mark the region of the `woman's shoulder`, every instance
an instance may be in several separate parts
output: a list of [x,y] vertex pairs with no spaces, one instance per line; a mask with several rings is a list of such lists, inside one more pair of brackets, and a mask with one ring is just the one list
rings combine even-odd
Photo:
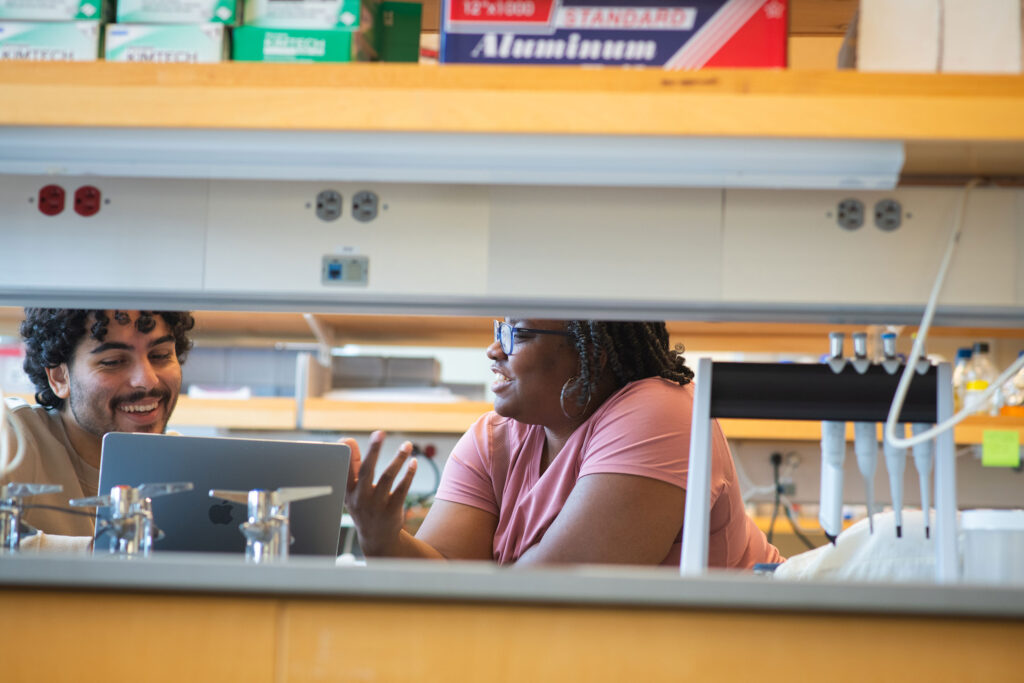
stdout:
[[629,383],[614,394],[604,403],[608,408],[640,406],[638,405],[653,407],[664,405],[672,410],[692,405],[692,384],[681,385],[676,382],[659,377],[649,377]]

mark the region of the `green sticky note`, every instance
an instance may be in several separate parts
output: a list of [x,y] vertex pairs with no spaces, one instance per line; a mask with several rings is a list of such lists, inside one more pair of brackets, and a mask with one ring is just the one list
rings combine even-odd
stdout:
[[983,430],[982,465],[986,467],[1018,467],[1021,462],[1019,433],[1015,430]]

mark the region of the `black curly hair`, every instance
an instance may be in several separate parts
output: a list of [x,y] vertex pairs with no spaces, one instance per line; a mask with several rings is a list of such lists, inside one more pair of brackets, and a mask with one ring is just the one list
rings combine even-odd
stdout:
[[570,320],[565,324],[579,357],[580,372],[576,383],[576,402],[582,408],[597,391],[601,364],[604,359],[612,372],[618,389],[633,381],[651,377],[662,377],[683,386],[691,382],[694,374],[683,358],[684,347],[680,344],[670,349],[668,332],[664,322]]
[[[25,318],[20,327],[20,331],[25,343],[25,359],[23,368],[36,387],[35,399],[41,405],[59,410],[63,408],[65,400],[55,395],[50,387],[46,370],[71,362],[77,345],[87,333],[95,340],[102,342],[106,336],[111,319],[119,325],[128,325],[131,319],[125,311],[114,310],[112,316],[103,310],[36,308],[25,308]],[[156,325],[155,315],[163,319],[174,338],[176,355],[179,361],[183,363],[193,343],[187,334],[194,326],[194,317],[188,312],[140,311],[135,323],[136,329],[144,334],[150,332]],[[85,329],[91,317],[92,325]]]

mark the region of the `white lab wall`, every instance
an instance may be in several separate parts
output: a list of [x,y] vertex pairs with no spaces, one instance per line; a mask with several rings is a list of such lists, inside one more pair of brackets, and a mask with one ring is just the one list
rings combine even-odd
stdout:
[[[937,270],[962,189],[956,188],[903,188],[892,192],[778,191],[264,181],[219,181],[58,177],[69,193],[82,183],[97,185],[109,201],[95,217],[84,218],[67,209],[57,217],[43,216],[30,201],[51,178],[0,175],[0,304],[23,305],[30,296],[73,297],[76,304],[190,307],[355,312],[483,313],[499,315],[512,308],[549,315],[568,313],[684,319],[835,320],[839,310],[847,322],[916,322]],[[980,188],[973,192],[961,243],[940,302],[941,324],[1018,325],[1024,313],[1024,189]],[[370,259],[366,286],[326,284],[321,280],[324,255],[357,254]],[[873,226],[872,206],[881,198],[895,198],[903,204],[903,225],[891,233]],[[867,223],[857,231],[845,231],[835,223],[836,204],[849,196],[863,201]],[[372,190],[380,196],[380,216],[364,224],[351,218],[351,197],[358,190]],[[318,220],[312,203],[323,188],[341,192],[345,206],[338,221]]]
[[[89,177],[75,179],[0,175],[0,287],[7,291],[57,290],[73,294],[84,290],[129,289],[135,292],[202,291],[203,271],[209,182],[193,180],[108,179]],[[100,187],[104,202],[98,215],[85,219],[72,209],[74,191],[85,184]],[[56,181],[66,192],[66,207],[60,215],[46,216],[37,209],[36,199],[41,188]]]
[[[885,306],[922,303],[928,299],[963,192],[958,189],[907,188],[892,192],[790,192],[730,190],[726,194],[724,223],[723,298],[730,301]],[[1019,247],[1024,237],[1019,190],[975,189],[971,194],[962,235],[940,299],[943,305],[982,306],[1020,306],[1019,275],[1024,266]],[[897,199],[903,207],[902,226],[889,233],[874,226],[873,206],[881,199]],[[836,206],[849,196],[861,200],[865,207],[865,224],[857,230],[845,230],[836,223]]]
[[[207,228],[206,289],[216,291],[255,294],[375,294],[454,295],[484,292],[488,243],[488,205],[486,188],[465,186],[279,182],[263,181],[211,181],[211,200]],[[327,285],[322,283],[321,268],[324,255],[363,255],[369,258],[369,275],[366,287]],[[367,188],[378,192],[381,207],[378,216],[368,223],[355,220],[350,209],[352,195]],[[319,220],[312,205],[318,192],[331,188],[343,196],[343,211],[336,221]]]
[[545,298],[676,300],[683,298],[714,301],[721,297],[721,246],[722,191],[628,188],[532,187],[513,186],[492,188],[488,293],[506,296],[531,296]]

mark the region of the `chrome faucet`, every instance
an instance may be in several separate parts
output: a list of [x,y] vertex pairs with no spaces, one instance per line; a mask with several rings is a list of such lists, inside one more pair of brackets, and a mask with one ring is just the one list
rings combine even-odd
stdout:
[[250,491],[210,490],[209,496],[247,505],[248,519],[238,527],[246,539],[246,561],[256,564],[287,560],[291,541],[289,515],[291,502],[329,495],[334,489],[330,486],[313,486],[309,487],[285,487],[274,490],[255,489]]
[[[62,484],[15,483],[0,485],[0,539],[3,543],[0,547],[0,554],[14,553],[19,550],[21,538],[21,515],[24,509],[23,499],[35,495],[62,492]],[[35,533],[35,529],[26,524],[31,533]]]
[[110,553],[126,556],[148,556],[152,549],[153,541],[162,538],[163,534],[155,524],[152,513],[151,500],[154,497],[192,490],[194,485],[189,482],[159,484],[143,484],[138,487],[122,485],[112,487],[109,495],[104,495],[70,500],[68,504],[78,507],[112,507],[110,519],[101,521],[97,530],[97,539],[104,533],[110,533]]

